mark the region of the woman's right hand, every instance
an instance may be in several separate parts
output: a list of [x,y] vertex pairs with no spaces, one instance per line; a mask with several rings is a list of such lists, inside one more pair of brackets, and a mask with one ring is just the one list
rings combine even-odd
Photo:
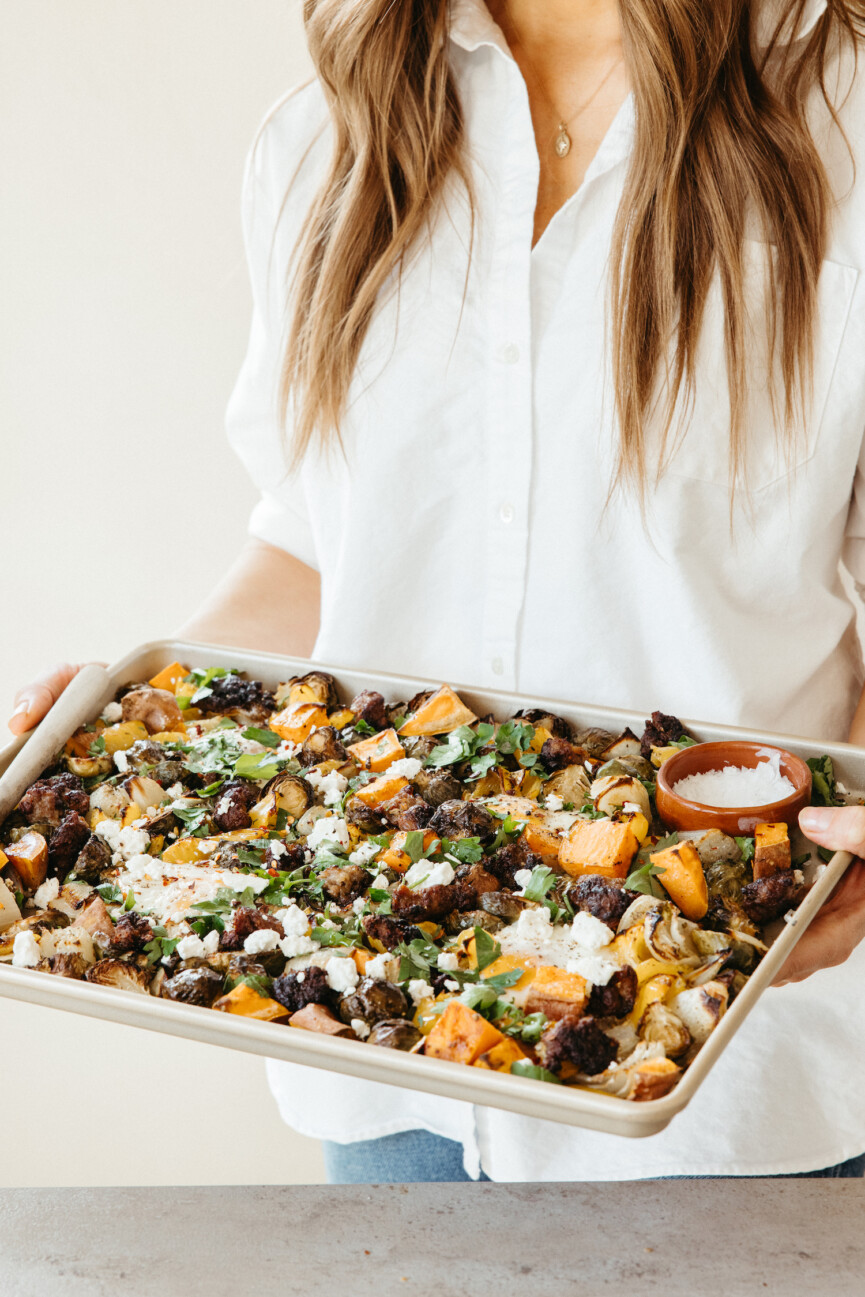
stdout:
[[61,663],[17,691],[14,700],[14,709],[8,723],[9,729],[16,735],[22,734],[37,724],[54,704],[84,664],[74,665],[67,663]]

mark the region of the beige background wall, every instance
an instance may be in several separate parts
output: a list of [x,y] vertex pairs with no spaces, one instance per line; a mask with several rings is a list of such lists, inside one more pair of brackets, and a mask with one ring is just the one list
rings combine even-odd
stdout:
[[[5,0],[0,51],[0,280],[3,304],[0,331],[0,717],[6,714],[14,685],[58,659],[116,658],[136,643],[170,631],[227,564],[243,538],[252,492],[223,439],[223,408],[243,355],[249,306],[238,213],[243,156],[270,103],[309,72],[296,0]],[[0,1184],[273,1183],[322,1179],[318,1146],[288,1131],[279,1121],[256,1058],[0,1000],[0,1100],[4,1115]]]

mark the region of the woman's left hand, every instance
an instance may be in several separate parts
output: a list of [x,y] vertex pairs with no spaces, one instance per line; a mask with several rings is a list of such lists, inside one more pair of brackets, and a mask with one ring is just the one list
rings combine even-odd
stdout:
[[[865,861],[856,858],[851,864],[832,894],[803,935],[773,983],[777,986],[803,980],[820,969],[842,964],[865,936]],[[859,858],[865,856],[865,807],[850,806],[841,808],[809,807],[802,811],[799,818],[800,827],[810,841],[833,850],[849,851]]]

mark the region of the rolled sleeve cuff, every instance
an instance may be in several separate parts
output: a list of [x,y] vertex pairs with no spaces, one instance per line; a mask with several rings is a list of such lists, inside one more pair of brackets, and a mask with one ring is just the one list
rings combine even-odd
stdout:
[[282,502],[265,493],[253,510],[250,519],[248,529],[250,535],[287,552],[315,570],[319,569],[312,530],[307,519],[303,515],[292,510]]

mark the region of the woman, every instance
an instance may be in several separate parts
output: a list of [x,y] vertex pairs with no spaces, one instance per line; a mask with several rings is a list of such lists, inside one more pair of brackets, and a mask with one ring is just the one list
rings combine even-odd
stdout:
[[[863,498],[865,194],[859,145],[864,93],[854,65],[865,6],[836,0],[543,0],[308,0],[305,17],[318,80],[288,96],[266,120],[250,158],[243,211],[255,306],[249,351],[229,409],[229,436],[262,492],[245,552],[184,632],[197,638],[522,692],[665,711],[805,735],[865,740],[865,706],[853,611],[837,576],[838,558],[865,584],[865,502]],[[865,998],[855,992],[865,966],[865,875],[857,863],[783,971],[784,988],[764,997],[689,1108],[660,1136],[632,1142],[277,1063],[269,1074],[285,1120],[325,1141],[333,1179],[613,1179],[676,1175],[861,1174],[865,1122],[855,1085],[865,1032]],[[865,854],[865,811],[805,812],[812,840]],[[73,674],[67,666],[22,691],[12,729],[30,727]],[[292,468],[283,471],[282,416]]]

